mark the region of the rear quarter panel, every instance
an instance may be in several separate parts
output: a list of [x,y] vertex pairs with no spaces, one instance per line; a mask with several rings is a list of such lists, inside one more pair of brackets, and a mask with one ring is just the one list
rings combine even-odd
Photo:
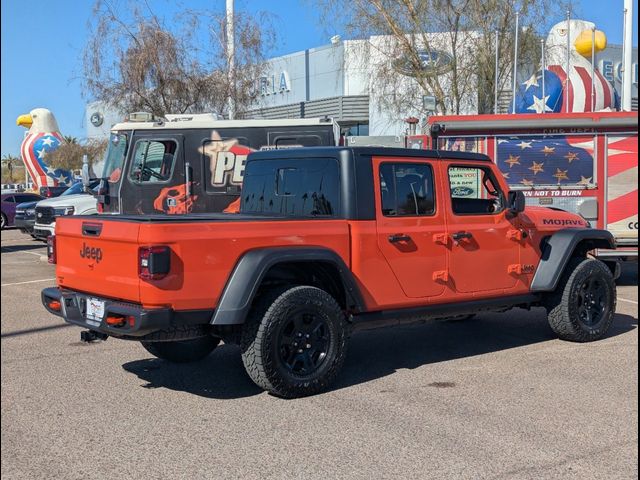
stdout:
[[243,254],[254,249],[289,245],[293,250],[297,246],[317,246],[332,250],[342,258],[346,265],[350,265],[349,244],[349,227],[345,220],[307,220],[298,220],[231,222],[200,222],[140,224],[139,245],[167,245],[171,247],[171,274],[159,281],[140,281],[140,302],[146,307],[168,306],[176,310],[211,309],[215,307],[236,264]]

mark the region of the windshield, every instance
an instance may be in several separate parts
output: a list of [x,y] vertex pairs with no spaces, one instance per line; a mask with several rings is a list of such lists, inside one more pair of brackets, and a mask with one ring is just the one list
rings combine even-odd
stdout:
[[119,181],[124,163],[127,145],[127,137],[125,134],[117,133],[112,133],[110,136],[109,141],[102,178],[107,178],[109,182],[116,183]]
[[[82,182],[77,182],[62,193],[60,196],[65,196],[79,194],[85,192],[83,187]],[[94,180],[90,182],[89,187],[91,189],[95,189],[99,184],[99,180]]]

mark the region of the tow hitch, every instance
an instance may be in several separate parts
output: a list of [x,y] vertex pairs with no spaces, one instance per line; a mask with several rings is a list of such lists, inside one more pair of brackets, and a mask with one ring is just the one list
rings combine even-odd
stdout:
[[89,343],[101,340],[103,341],[107,339],[109,335],[91,330],[85,330],[80,333],[80,340],[83,342]]

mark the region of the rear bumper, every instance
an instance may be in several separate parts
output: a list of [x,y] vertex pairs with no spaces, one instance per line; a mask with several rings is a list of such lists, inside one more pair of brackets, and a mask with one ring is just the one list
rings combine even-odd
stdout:
[[[116,337],[141,337],[160,330],[167,330],[174,327],[187,325],[208,324],[214,311],[200,311],[178,312],[168,308],[146,309],[139,305],[130,303],[107,299],[68,290],[53,287],[42,290],[41,295],[42,303],[49,312],[62,318],[68,323]],[[85,315],[86,309],[86,303],[89,298],[101,300],[105,302],[104,314],[101,320],[87,319]],[[107,324],[106,319],[110,316],[124,317],[125,321],[122,326],[114,326]],[[53,310],[49,305],[52,300],[60,302],[60,311]]]

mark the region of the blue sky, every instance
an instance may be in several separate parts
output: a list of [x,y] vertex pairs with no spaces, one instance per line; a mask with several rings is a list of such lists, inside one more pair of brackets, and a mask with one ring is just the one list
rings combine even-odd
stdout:
[[[63,134],[84,138],[84,107],[88,99],[83,98],[79,78],[81,71],[81,56],[87,33],[87,22],[90,18],[93,2],[88,0],[28,1],[11,0],[1,2],[1,154],[17,154],[25,130],[14,123],[18,116],[38,107],[49,108],[56,117]],[[264,10],[273,13],[279,41],[271,55],[275,56],[326,44],[331,34],[343,32],[328,32],[320,25],[318,12],[313,9],[309,0],[273,0],[268,2],[251,0],[236,0],[236,10]],[[607,34],[610,44],[622,44],[622,0],[603,1],[599,0],[577,0],[575,17],[592,21]],[[183,8],[179,3],[157,0],[149,2],[158,14],[171,15]],[[192,0],[188,2],[190,9],[224,7],[224,0]],[[638,1],[634,0],[634,45],[637,46]]]

